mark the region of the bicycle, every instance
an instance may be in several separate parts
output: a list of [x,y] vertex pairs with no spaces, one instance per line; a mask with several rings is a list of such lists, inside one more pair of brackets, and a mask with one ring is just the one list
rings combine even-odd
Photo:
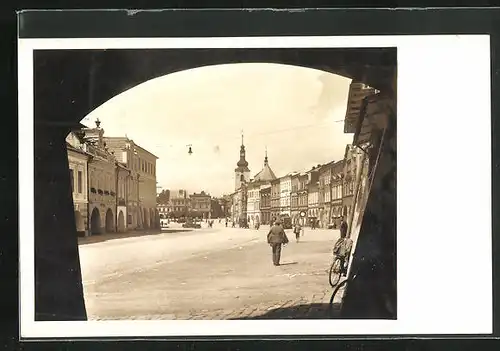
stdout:
[[329,284],[333,287],[334,287],[339,283],[341,276],[346,276],[347,272],[347,267],[348,267],[346,258],[335,255],[335,258],[329,269]]

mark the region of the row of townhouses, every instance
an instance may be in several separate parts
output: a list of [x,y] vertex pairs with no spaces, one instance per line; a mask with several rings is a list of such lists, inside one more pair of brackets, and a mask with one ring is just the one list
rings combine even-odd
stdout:
[[269,165],[267,154],[264,160],[264,167],[253,179],[249,179],[248,164],[245,159],[245,148],[243,144],[241,148],[240,159],[235,170],[237,182],[235,192],[231,194],[231,219],[237,223],[241,223],[245,221],[250,225],[255,225],[255,223],[268,224],[272,219],[282,217],[289,217],[294,224],[298,222],[304,225],[310,225],[313,221],[322,228],[332,225],[338,226],[342,216],[347,216],[352,209],[356,166],[355,158],[360,154],[350,145],[346,145],[344,159],[316,166],[305,172],[292,172],[280,177],[276,176]]
[[138,145],[132,140],[125,137],[106,137],[98,119],[95,128],[82,128],[69,134],[66,139],[70,175],[74,206],[77,231],[80,236],[86,236],[106,233],[123,232],[130,230],[140,230],[159,227],[159,215],[156,209],[156,162],[158,157]]
[[168,195],[166,199],[158,199],[157,208],[161,219],[166,218],[193,217],[197,217],[205,219],[217,217],[222,217],[219,213],[219,201],[204,191],[197,193],[189,194],[185,189],[175,191],[167,190]]
[[280,217],[289,217],[294,224],[298,222],[304,225],[310,225],[314,222],[318,227],[338,226],[342,217],[352,218],[353,210],[356,203],[355,194],[357,171],[366,168],[361,165],[365,163],[363,148],[358,146],[366,144],[365,140],[371,137],[370,126],[365,126],[368,122],[361,123],[361,117],[365,115],[369,101],[378,95],[378,91],[362,83],[353,81],[350,86],[344,128],[344,133],[354,133],[353,144],[346,145],[343,159],[316,166],[305,172],[293,172],[277,178],[270,167],[266,151],[263,168],[252,180],[245,156],[245,147],[242,139],[240,150],[240,159],[235,170],[235,190],[231,195],[231,204],[230,211],[232,220],[240,224],[253,225],[257,222],[267,225],[272,219]]
[[161,219],[171,218],[192,217],[196,217],[204,219],[215,218],[226,218],[229,212],[231,199],[227,196],[223,196],[219,198],[213,197],[204,191],[198,193],[188,194],[187,190],[182,189],[180,190],[163,190],[164,196],[162,197],[158,197],[157,209]]

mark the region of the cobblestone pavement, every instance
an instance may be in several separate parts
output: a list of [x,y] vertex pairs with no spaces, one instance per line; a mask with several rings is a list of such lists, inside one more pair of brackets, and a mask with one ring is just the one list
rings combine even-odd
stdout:
[[[197,250],[182,250],[183,241],[177,236],[169,237],[167,233],[153,240],[149,237],[120,243],[121,239],[114,240],[101,247],[97,244],[81,246],[84,252],[82,266],[87,311],[90,320],[207,319],[288,319],[336,318],[338,313],[338,301],[334,304],[333,313],[329,313],[329,301],[333,289],[328,286],[328,270],[331,260],[331,251],[334,241],[338,236],[338,232],[333,230],[308,230],[300,243],[291,242],[282,251],[281,267],[272,266],[271,250],[265,239],[268,228],[263,228],[259,231],[235,228],[216,228],[211,231],[204,229],[188,236],[190,242],[195,241]],[[103,266],[113,266],[114,274],[101,274],[105,269],[96,269],[96,261],[92,270],[84,269],[90,258],[98,259],[100,250],[104,255]],[[122,260],[128,251],[134,258],[141,257],[134,269],[130,268],[130,262]],[[167,247],[177,255],[160,255]],[[125,269],[119,269],[119,262],[126,262]],[[92,258],[85,250],[92,249]],[[294,235],[288,233],[290,240]],[[109,245],[117,246],[114,250]]]

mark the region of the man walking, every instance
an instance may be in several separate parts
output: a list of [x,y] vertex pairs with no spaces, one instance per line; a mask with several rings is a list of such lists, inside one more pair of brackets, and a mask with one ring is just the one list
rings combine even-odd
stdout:
[[286,245],[289,241],[283,228],[281,225],[281,219],[276,219],[273,226],[270,230],[267,236],[267,241],[272,248],[273,259],[273,263],[276,267],[280,265],[281,248],[283,244]]
[[343,215],[341,218],[340,231],[342,233],[346,233],[347,235],[348,228],[347,221],[346,223],[345,218]]

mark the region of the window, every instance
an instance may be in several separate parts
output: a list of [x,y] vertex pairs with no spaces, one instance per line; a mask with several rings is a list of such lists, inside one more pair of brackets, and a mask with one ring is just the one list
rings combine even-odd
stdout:
[[71,191],[74,192],[74,170],[72,169],[70,169],[70,176],[71,184],[70,182],[71,186]]
[[78,177],[77,179],[78,193],[82,194],[81,193],[83,192],[82,187],[82,171],[78,171]]

